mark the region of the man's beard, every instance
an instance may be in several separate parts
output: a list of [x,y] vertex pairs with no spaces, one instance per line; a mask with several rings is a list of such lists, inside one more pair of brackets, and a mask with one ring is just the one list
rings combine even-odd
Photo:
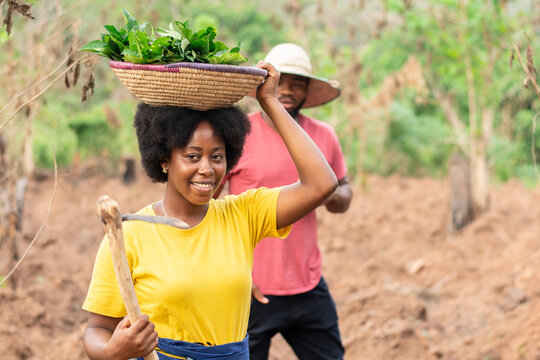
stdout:
[[287,110],[287,111],[292,118],[296,120],[304,103],[305,103],[305,98],[296,108],[289,110]]

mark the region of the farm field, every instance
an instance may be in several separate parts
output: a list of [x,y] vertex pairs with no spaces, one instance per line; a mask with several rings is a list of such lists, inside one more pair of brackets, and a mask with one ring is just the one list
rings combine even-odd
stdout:
[[[323,271],[338,307],[342,335],[348,360],[393,359],[540,359],[540,188],[527,189],[517,182],[491,186],[491,210],[460,233],[446,236],[449,197],[447,180],[441,179],[367,176],[365,188],[355,187],[352,206],[345,215],[333,215],[319,208],[320,244],[323,254]],[[83,178],[77,177],[71,172],[60,172],[52,212],[44,230],[15,275],[17,288],[14,292],[9,286],[0,288],[0,357],[4,360],[85,359],[81,338],[87,314],[80,307],[85,296],[96,251],[104,231],[96,211],[96,201],[103,194],[111,195],[119,204],[123,212],[132,212],[161,197],[163,185],[151,183],[142,172],[135,183],[126,187],[119,178],[108,178],[98,174]],[[31,180],[27,191],[23,227],[24,237],[19,244],[19,253],[23,252],[45,218],[54,186],[53,176],[40,180]],[[283,340],[276,338],[271,351],[271,359],[295,359]],[[0,266],[5,266],[7,249],[0,247]]]

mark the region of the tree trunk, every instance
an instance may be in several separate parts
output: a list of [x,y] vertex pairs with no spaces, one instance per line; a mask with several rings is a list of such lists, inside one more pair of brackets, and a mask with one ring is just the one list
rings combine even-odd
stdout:
[[23,146],[23,162],[22,171],[24,177],[29,178],[34,174],[35,168],[33,148],[33,125],[34,117],[33,113],[34,109],[32,104],[28,104],[25,121],[25,134]]
[[453,154],[450,160],[449,167],[450,189],[450,215],[448,220],[447,231],[448,234],[452,234],[458,231],[470,223],[473,219],[474,214],[471,193],[471,175],[469,159],[462,155]]
[[136,180],[136,162],[134,157],[132,156],[125,156],[123,160],[124,160],[124,170],[122,179],[124,184],[128,185],[132,183]]
[[7,237],[9,230],[9,215],[10,211],[9,190],[9,178],[7,150],[7,144],[3,133],[0,133],[0,245],[2,245]]
[[[467,89],[469,113],[469,152],[471,171],[471,194],[473,205],[473,217],[477,217],[487,210],[489,205],[488,194],[488,175],[486,150],[491,136],[493,117],[493,110],[486,108],[482,109],[480,123],[480,127],[478,123],[479,104],[483,102],[478,99],[484,99],[483,95],[477,97],[475,78],[471,56],[469,52],[466,48],[463,54],[463,63],[465,67],[465,72],[467,84]],[[466,10],[467,2],[462,0],[460,3],[460,14],[461,22],[465,25],[467,16]],[[458,34],[460,40],[463,45],[466,45],[464,28],[461,28]],[[485,78],[484,84],[489,84],[491,79]],[[481,87],[480,92],[482,93],[486,89]]]
[[[10,173],[7,149],[7,142],[3,133],[0,133],[0,244],[3,250],[3,257],[6,261],[6,268],[11,269],[18,259],[16,239],[17,229],[16,213],[13,206],[12,185],[13,176]],[[8,282],[8,285],[15,289],[16,279],[12,276]]]
[[[9,215],[8,243],[8,269],[13,269],[19,259],[18,246],[17,216],[15,211],[12,211]],[[7,282],[13,290],[16,290],[17,284],[17,276],[13,272]]]
[[486,161],[486,153],[484,144],[475,144],[477,148],[473,151],[471,151],[471,193],[473,202],[474,216],[475,218],[485,212],[489,208],[488,179],[488,173]]
[[488,210],[490,205],[489,190],[489,172],[487,164],[487,148],[491,137],[493,120],[493,109],[483,109],[482,114],[482,127],[480,135],[471,134],[470,154],[471,166],[471,193],[473,204],[473,214],[475,218]]

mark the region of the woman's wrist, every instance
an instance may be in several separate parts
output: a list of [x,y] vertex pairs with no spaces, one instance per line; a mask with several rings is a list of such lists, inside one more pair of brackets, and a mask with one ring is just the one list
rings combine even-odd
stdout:
[[273,111],[275,111],[281,107],[283,106],[281,104],[276,97],[269,97],[265,99],[260,99],[259,102],[264,112],[268,114],[272,112]]

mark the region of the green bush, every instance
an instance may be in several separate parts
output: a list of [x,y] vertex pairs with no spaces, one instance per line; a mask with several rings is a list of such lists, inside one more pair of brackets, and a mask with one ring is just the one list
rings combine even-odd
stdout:
[[40,112],[34,124],[34,138],[33,149],[37,168],[50,168],[54,167],[54,161],[53,154],[51,150],[54,146],[57,162],[60,167],[70,165],[77,150],[78,142],[75,132],[69,126],[66,113],[58,103],[49,102]]
[[60,166],[70,165],[76,153],[83,161],[93,158],[99,158],[103,160],[102,167],[112,169],[117,168],[123,154],[128,153],[133,153],[137,152],[135,135],[132,126],[132,121],[136,106],[130,102],[84,104],[74,108],[67,96],[64,102],[49,102],[43,107],[35,124],[34,149],[36,156],[36,166],[44,168],[49,168],[53,166],[53,161],[50,147],[54,146],[56,150],[57,161]]
[[452,132],[441,115],[429,108],[424,108],[422,112],[415,113],[415,110],[420,110],[419,106],[416,109],[405,103],[393,102],[390,108],[390,123],[385,144],[390,153],[403,154],[395,158],[391,156],[384,159],[388,164],[388,172],[398,172],[405,175],[422,176],[441,176],[447,173],[447,162],[454,145]]

